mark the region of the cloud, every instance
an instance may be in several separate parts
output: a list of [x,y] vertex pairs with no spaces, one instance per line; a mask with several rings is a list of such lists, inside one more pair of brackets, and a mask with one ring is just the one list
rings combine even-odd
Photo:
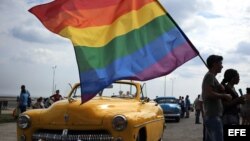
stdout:
[[[17,52],[14,52],[10,58],[9,62],[14,62],[20,64],[40,65],[54,65],[54,64],[67,66],[71,66],[72,61],[76,61],[75,60],[73,48],[63,48],[63,49],[59,51],[41,47],[26,47],[25,50],[20,48]],[[62,59],[64,58],[69,58],[67,59]]]
[[54,60],[55,60],[53,53],[54,52],[48,49],[42,48],[28,48],[30,49],[20,50],[21,52],[16,53],[15,56],[11,57],[11,60],[14,62],[19,63],[17,62],[21,63],[36,64],[46,64],[51,61]]
[[30,42],[45,43],[43,44],[54,43],[60,43],[60,39],[58,39],[59,36],[50,32],[44,27],[40,25],[41,26],[35,26],[31,24],[28,22],[24,22],[17,26],[13,27],[10,31],[10,32],[14,37],[24,41]]
[[238,54],[249,56],[250,52],[250,42],[248,42],[242,41],[244,42],[240,42],[238,45],[235,53],[240,53]]
[[197,14],[201,8],[203,11],[210,8],[211,7],[211,3],[208,1],[206,2],[198,0],[187,1],[179,0],[159,0],[162,4],[167,10],[174,19],[180,24],[185,21],[188,20],[192,20],[193,16]]
[[51,0],[26,0],[27,2],[27,4],[36,4],[47,3],[49,1],[53,1]]

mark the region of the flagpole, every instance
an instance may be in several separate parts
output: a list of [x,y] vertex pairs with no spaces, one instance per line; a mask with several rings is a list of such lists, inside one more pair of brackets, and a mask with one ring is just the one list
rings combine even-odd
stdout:
[[170,15],[158,0],[157,1],[160,6],[165,12],[166,14],[177,28],[181,33],[183,36],[187,41],[190,45],[190,46],[197,54],[207,68],[207,65],[204,60],[201,56],[199,52],[188,38],[181,29],[178,25],[173,19]]

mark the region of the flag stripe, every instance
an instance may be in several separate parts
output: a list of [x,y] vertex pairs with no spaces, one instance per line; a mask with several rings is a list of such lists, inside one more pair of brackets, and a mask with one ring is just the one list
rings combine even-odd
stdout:
[[91,2],[80,0],[61,0],[59,1],[57,0],[50,3],[36,6],[29,10],[30,12],[35,14],[42,23],[50,30],[55,33],[58,33],[67,26],[78,27],[84,28],[85,27],[89,27],[107,25],[113,23],[116,19],[122,15],[134,10],[140,9],[144,5],[155,1],[153,0],[135,0],[137,1],[131,0],[105,0],[105,2],[100,2],[100,0],[91,0]]
[[[122,16],[115,21],[110,25],[100,26],[96,27],[82,28],[77,28],[69,26],[68,26],[62,30],[59,34],[64,37],[71,39],[72,42],[74,46],[78,46],[97,47],[101,47],[105,45],[113,39],[120,36],[125,34],[133,30],[138,29],[149,22],[156,18],[160,16],[165,15],[165,13],[163,9],[159,9],[157,3],[151,3],[146,5],[142,8],[137,11],[132,11]],[[153,12],[147,9],[155,9]],[[122,20],[123,24],[120,24]]]
[[[136,75],[141,73],[159,62],[166,56],[169,55],[173,55],[173,54],[172,52],[178,48],[183,49],[181,48],[187,47],[186,43],[187,44],[181,34],[175,31],[177,30],[172,30],[172,33],[167,33],[157,39],[142,49],[132,54],[117,60],[105,68],[103,69],[96,69],[86,72],[80,72],[80,79],[87,82],[93,82],[97,80],[102,82],[102,83],[106,85],[110,84],[110,78],[114,78],[111,80],[123,79],[127,79],[136,77],[137,79]],[[174,66],[170,64],[169,63],[168,65],[166,61],[164,65],[164,69],[171,70],[176,69],[174,68],[169,68]],[[88,84],[85,83],[84,88],[85,93],[90,93],[91,88],[92,87],[88,88]],[[178,54],[175,54],[171,57],[178,57],[184,54],[182,53]],[[146,80],[152,78],[154,78],[150,76],[143,76]],[[169,36],[171,37],[171,35],[179,36],[179,37],[169,38]],[[173,62],[178,64],[181,63],[185,63],[181,61],[177,62]],[[156,71],[154,72],[158,74],[158,70],[154,70]],[[170,43],[172,47],[168,47],[170,46]]]
[[[161,16],[146,25],[138,30],[135,30],[123,36],[118,37],[105,46],[101,48],[76,47],[75,48],[77,56],[79,63],[78,65],[81,71],[84,71],[95,68],[96,69],[104,68],[106,66],[117,59],[130,54],[142,48],[160,36],[167,32],[172,33],[174,33],[170,30],[177,30],[173,24],[171,22],[166,16]],[[168,39],[174,38],[169,35]],[[155,26],[158,26],[162,28],[155,28]]]
[[[157,77],[160,74],[162,74],[159,76],[162,76],[170,73],[175,69],[192,58],[197,55],[197,53],[193,51],[193,49],[186,43],[181,46],[176,48],[162,59],[156,63],[144,70],[139,74],[135,75],[137,76],[137,80],[143,80],[145,76]],[[183,57],[184,56],[186,57]],[[157,74],[158,72],[158,75]]]

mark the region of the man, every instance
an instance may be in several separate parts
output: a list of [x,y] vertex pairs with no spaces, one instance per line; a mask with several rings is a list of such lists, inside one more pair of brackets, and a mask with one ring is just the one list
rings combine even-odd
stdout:
[[61,95],[58,93],[61,91],[57,90],[56,89],[56,93],[51,96],[50,95],[50,99],[54,102],[58,101],[63,99]]
[[231,95],[227,94],[223,94],[222,92],[225,88],[217,81],[216,76],[219,72],[220,74],[223,67],[222,64],[223,57],[222,56],[214,55],[210,55],[207,59],[207,66],[209,70],[206,74],[203,79],[202,86],[202,96],[204,107],[204,114],[205,133],[205,141],[224,141],[223,134],[223,126],[221,118],[223,112],[222,99],[225,100],[229,100],[232,98]]
[[25,85],[22,85],[21,88],[21,90],[19,98],[19,108],[21,113],[25,112],[27,108],[28,104],[28,99],[30,98],[30,94],[28,90],[26,90]]
[[195,112],[195,124],[201,124],[200,121],[200,116],[202,108],[202,102],[200,96],[201,95],[198,95],[194,102]]
[[189,95],[186,95],[185,100],[185,108],[186,114],[185,118],[189,118],[189,113],[191,104],[189,99]]

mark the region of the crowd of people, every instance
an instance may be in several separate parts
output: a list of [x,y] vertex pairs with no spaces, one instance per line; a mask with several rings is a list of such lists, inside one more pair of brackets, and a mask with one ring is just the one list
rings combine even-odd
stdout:
[[53,103],[63,99],[63,97],[61,95],[59,90],[56,90],[55,94],[54,94],[49,97],[45,98],[41,97],[37,98],[35,102],[32,102],[31,96],[29,91],[26,89],[25,85],[22,85],[21,87],[21,91],[19,96],[17,96],[17,106],[14,110],[13,112],[13,116],[16,117],[21,113],[25,112],[28,109],[26,108],[38,109],[47,108]]
[[184,118],[189,118],[189,113],[191,109],[191,103],[189,97],[189,95],[186,95],[185,100],[183,96],[179,96],[179,104],[181,108],[181,116],[179,117]]

